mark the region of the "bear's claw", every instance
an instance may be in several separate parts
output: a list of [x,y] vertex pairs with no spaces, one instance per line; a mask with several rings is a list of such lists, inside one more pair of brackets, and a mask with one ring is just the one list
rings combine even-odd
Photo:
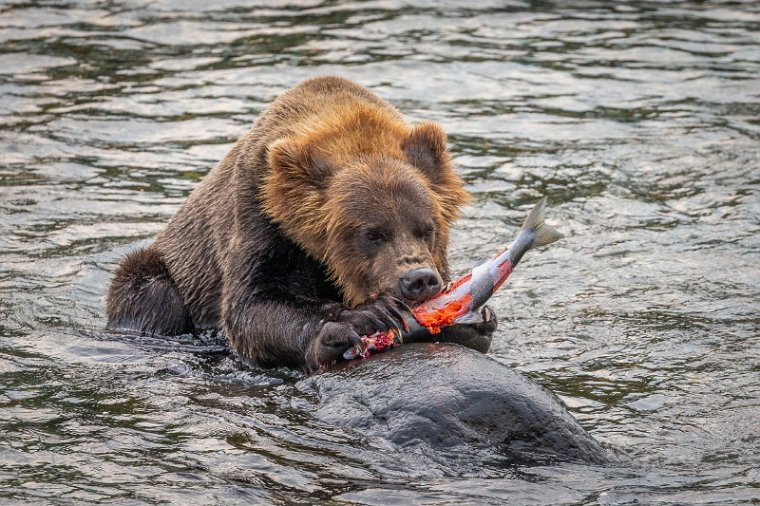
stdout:
[[403,302],[396,298],[388,295],[383,295],[374,300],[366,302],[350,310],[345,310],[339,315],[338,320],[343,323],[349,324],[360,335],[371,335],[378,331],[387,331],[391,329],[396,329],[400,331],[400,327],[406,327],[406,323],[399,307]]

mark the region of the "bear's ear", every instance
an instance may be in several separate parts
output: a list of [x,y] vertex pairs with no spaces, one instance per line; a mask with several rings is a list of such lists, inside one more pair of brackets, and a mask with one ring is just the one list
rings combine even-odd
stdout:
[[286,139],[280,139],[272,144],[269,149],[268,160],[271,169],[293,184],[311,186],[321,188],[326,187],[332,175],[337,172],[338,167],[329,157],[312,146],[305,145]]
[[409,162],[425,174],[432,182],[438,182],[442,171],[448,170],[450,163],[450,157],[447,147],[447,137],[445,131],[437,124],[430,122],[423,122],[416,126],[402,143],[402,149]]
[[[437,124],[430,122],[425,122],[416,126],[403,142],[401,147],[409,163],[416,167],[431,181],[434,192],[439,200],[441,212],[444,222],[450,227],[459,215],[459,210],[469,199],[469,194],[464,188],[463,182],[456,173],[447,148],[447,136],[443,129]],[[440,242],[442,250],[438,253],[440,258],[445,258],[445,251],[447,239]]]

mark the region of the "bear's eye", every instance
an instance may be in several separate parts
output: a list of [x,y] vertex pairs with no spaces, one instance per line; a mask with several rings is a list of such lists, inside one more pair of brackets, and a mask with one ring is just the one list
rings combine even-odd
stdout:
[[428,226],[423,228],[418,231],[417,236],[425,240],[430,240],[433,236],[435,231],[434,226],[430,225]]
[[375,229],[369,229],[364,233],[364,237],[367,242],[379,245],[385,241],[385,237],[381,230]]

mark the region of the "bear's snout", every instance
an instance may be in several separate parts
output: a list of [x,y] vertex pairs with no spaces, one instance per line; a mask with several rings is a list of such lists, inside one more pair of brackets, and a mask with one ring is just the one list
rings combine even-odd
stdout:
[[404,298],[410,301],[419,302],[426,300],[437,294],[441,290],[442,282],[438,274],[432,268],[418,268],[408,272],[401,277],[399,283],[400,291]]

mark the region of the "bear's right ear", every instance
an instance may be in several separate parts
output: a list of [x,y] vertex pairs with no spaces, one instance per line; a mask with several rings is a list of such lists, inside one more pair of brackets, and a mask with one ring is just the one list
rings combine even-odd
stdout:
[[292,139],[284,138],[269,145],[267,157],[269,168],[262,185],[262,209],[271,219],[282,227],[286,235],[297,243],[313,258],[324,258],[326,245],[323,207],[330,181],[338,169],[337,164],[313,145]]
[[331,176],[337,172],[338,167],[329,157],[311,146],[306,146],[289,139],[280,139],[272,144],[269,149],[268,162],[271,170],[283,179],[294,185],[322,188],[326,187]]

